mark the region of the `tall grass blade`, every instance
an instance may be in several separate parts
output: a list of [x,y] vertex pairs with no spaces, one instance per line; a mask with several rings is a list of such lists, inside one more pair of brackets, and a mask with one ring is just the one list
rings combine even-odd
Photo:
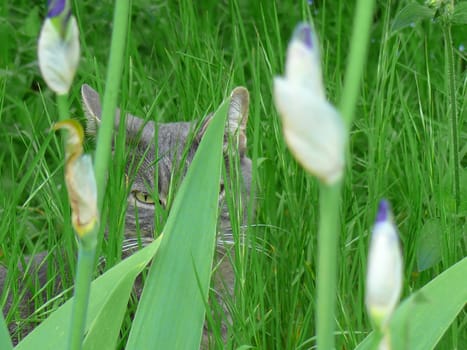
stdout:
[[156,260],[151,268],[135,317],[127,345],[127,349],[198,349],[202,333],[205,311],[205,301],[207,297],[215,242],[222,155],[223,132],[228,105],[228,99],[219,108],[201,142],[196,154],[176,197],[164,230],[164,236]]
[[127,30],[131,16],[131,1],[127,0],[115,1],[112,38],[105,89],[102,108],[102,121],[98,133],[94,165],[96,180],[98,191],[98,206],[99,212],[102,212],[102,208],[106,185],[106,179],[109,161],[111,154],[111,144],[118,94],[121,78],[123,63],[123,58],[126,45]]

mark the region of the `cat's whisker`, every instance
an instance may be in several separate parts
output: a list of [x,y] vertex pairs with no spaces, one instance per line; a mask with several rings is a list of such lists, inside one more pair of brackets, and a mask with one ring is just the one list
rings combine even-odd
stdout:
[[[122,253],[124,257],[124,258],[129,256],[131,254],[125,254],[128,253],[132,253],[136,251],[137,249],[146,247],[146,246],[150,244],[155,240],[151,237],[131,237],[133,238],[128,238],[123,241],[122,248]],[[106,264],[106,260],[105,256],[100,256],[98,260],[98,268],[102,270]]]
[[122,248],[122,252],[126,252],[131,251],[137,249],[141,247],[142,248],[148,245],[154,241],[155,240],[151,237],[141,237],[137,238],[129,238],[124,240]]
[[249,227],[260,228],[267,228],[272,229],[283,232],[288,232],[287,230],[278,226],[273,225],[269,224],[251,224],[247,226]]
[[216,250],[217,253],[225,253],[225,251],[233,247],[234,245],[239,244],[248,248],[262,253],[267,254],[267,250],[264,244],[266,241],[256,236],[256,243],[252,243],[245,233],[245,231],[248,227],[252,227],[254,225],[241,225],[241,232],[235,236],[231,229],[225,231],[217,237]]

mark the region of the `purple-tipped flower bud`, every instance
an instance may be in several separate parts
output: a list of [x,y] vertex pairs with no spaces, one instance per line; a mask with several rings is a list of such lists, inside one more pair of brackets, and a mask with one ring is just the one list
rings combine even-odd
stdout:
[[66,32],[68,24],[71,18],[71,5],[69,1],[63,0],[48,0],[48,9],[47,18],[51,20],[56,29],[62,37],[65,37]]
[[286,141],[292,153],[305,169],[319,178],[327,184],[332,184],[342,177],[344,165],[344,151],[346,140],[346,132],[344,124],[337,110],[326,100],[322,77],[320,62],[319,44],[316,36],[308,24],[299,24],[295,30],[288,47],[285,71],[285,77],[275,77],[274,82],[274,94],[276,106],[282,118],[283,130]]
[[374,227],[372,233],[369,252],[366,282],[366,287],[365,302],[370,316],[375,325],[381,329],[385,328],[399,300],[401,292],[403,276],[402,275],[403,262],[397,230],[394,223],[389,203],[384,199],[380,203]]
[[69,1],[63,0],[53,0],[48,3],[48,12],[47,17],[42,27],[38,43],[38,55],[39,67],[43,77],[50,89],[59,94],[67,94],[74,78],[79,61],[80,51],[78,26],[75,18],[71,14],[71,5]]

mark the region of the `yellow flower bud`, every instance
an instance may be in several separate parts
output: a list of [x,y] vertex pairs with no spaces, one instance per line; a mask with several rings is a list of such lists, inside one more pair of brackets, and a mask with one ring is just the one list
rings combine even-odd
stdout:
[[79,238],[82,238],[91,233],[98,222],[97,197],[97,189],[91,157],[88,155],[83,155],[83,149],[82,145],[84,134],[83,129],[80,123],[74,120],[68,120],[56,123],[53,127],[54,130],[65,129],[69,132],[66,136],[65,147],[66,162],[65,167],[65,180],[72,212],[72,224]]

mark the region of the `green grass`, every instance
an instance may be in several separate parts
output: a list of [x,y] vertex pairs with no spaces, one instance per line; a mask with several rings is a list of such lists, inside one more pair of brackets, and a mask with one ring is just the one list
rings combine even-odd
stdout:
[[[308,245],[315,253],[318,216],[318,183],[299,167],[286,148],[278,116],[272,101],[272,77],[283,73],[286,45],[297,22],[313,18],[322,46],[323,71],[329,100],[340,101],[355,7],[351,2],[321,3],[252,2],[239,0],[230,2],[206,1],[196,6],[190,1],[143,1],[134,2],[120,97],[121,107],[133,114],[162,122],[196,119],[215,109],[235,85],[247,86],[251,95],[250,116],[248,128],[249,156],[253,159],[256,213],[251,215],[248,236],[254,249],[235,248],[235,265],[237,274],[236,301],[231,303],[234,326],[230,330],[232,348],[247,344],[259,349],[310,349],[315,343],[315,285],[307,276],[315,276],[316,264],[306,265]],[[389,5],[378,2],[373,20],[369,53],[350,141],[350,159],[343,187],[339,249],[336,349],[353,348],[372,330],[363,305],[364,283],[368,240],[378,201],[384,197],[391,201],[401,236],[405,262],[403,299],[467,255],[466,217],[467,213],[467,130],[465,126],[467,85],[465,52],[459,50],[460,45],[467,45],[467,28],[453,25],[454,63],[457,90],[461,201],[457,214],[450,152],[451,137],[442,32],[439,23],[424,21],[395,33],[390,32],[392,20],[403,5]],[[57,265],[67,288],[73,284],[76,248],[73,235],[68,226],[69,216],[63,180],[63,155],[60,139],[45,131],[58,118],[54,95],[48,90],[40,76],[36,60],[36,41],[46,4],[17,1],[14,5],[5,1],[0,10],[0,85],[0,212],[0,248],[3,262],[12,271],[23,255],[45,250],[62,249]],[[83,120],[78,88],[85,82],[103,91],[109,51],[113,2],[99,2],[76,2],[74,12],[80,24],[82,57],[74,87],[70,93],[72,115]],[[104,218],[123,218],[126,193],[122,174],[124,155],[117,153],[110,170],[109,189],[104,202]],[[438,240],[440,258],[428,269],[418,273],[417,260],[424,225],[436,220],[438,229],[427,236]],[[111,239],[100,246],[100,254],[107,258],[107,269],[119,260],[123,226],[121,220],[110,220]],[[467,343],[465,310],[456,320],[438,345],[439,349],[461,348]],[[46,299],[38,295],[35,301],[38,311],[29,320],[44,319],[57,305],[52,286],[47,286]],[[14,283],[22,277],[16,270],[9,281],[16,300],[21,296]],[[123,337],[128,335],[131,320],[128,314],[122,332]],[[6,316],[10,323],[20,316],[14,310]],[[0,302],[5,301],[6,291],[1,291]],[[38,291],[32,278],[31,289]]]

